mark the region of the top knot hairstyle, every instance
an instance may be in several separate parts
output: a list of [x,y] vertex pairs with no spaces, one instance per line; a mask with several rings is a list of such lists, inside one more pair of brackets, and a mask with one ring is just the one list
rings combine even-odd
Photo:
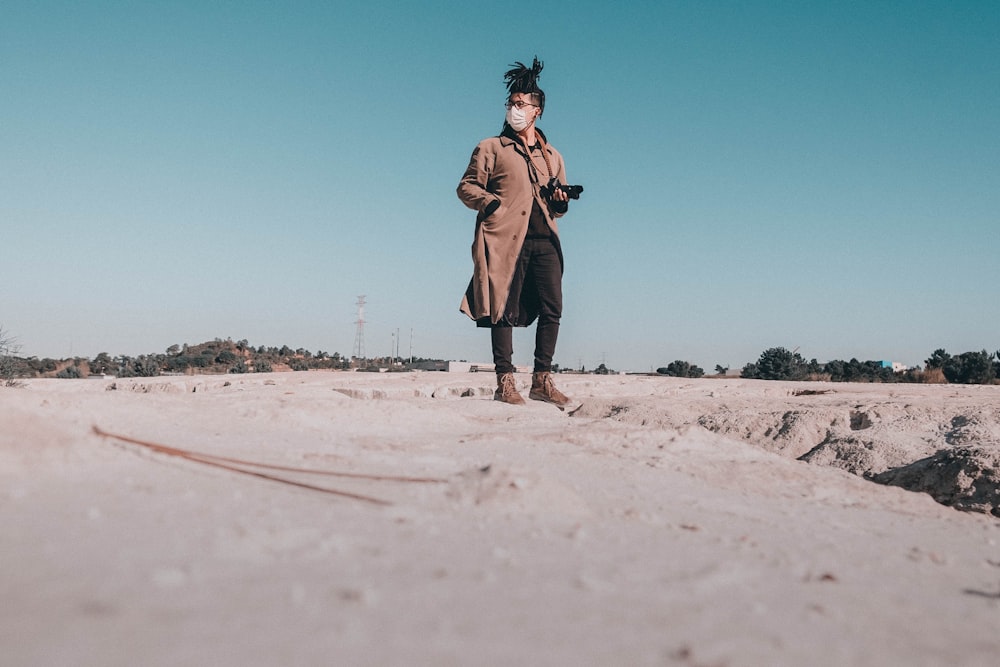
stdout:
[[536,96],[539,102],[540,111],[544,111],[545,95],[536,83],[544,65],[538,60],[536,55],[530,68],[517,60],[503,76],[508,90],[508,96],[518,93],[528,94]]

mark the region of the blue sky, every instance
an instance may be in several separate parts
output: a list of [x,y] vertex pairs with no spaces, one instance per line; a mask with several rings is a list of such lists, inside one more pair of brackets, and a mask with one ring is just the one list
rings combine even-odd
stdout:
[[[739,368],[772,346],[796,349],[808,359],[887,359],[918,365],[940,346],[953,353],[1000,348],[1000,2],[670,2],[422,3],[268,2],[7,2],[0,9],[0,323],[29,356],[140,354],[221,337],[350,354],[354,345],[357,295],[367,295],[365,345],[368,356],[389,354],[398,329],[401,353],[424,357],[489,360],[489,337],[457,311],[469,275],[474,216],[454,194],[475,143],[499,130],[503,117],[503,73],[514,60],[542,59],[547,108],[540,125],[566,158],[569,180],[587,188],[560,224],[566,259],[563,326],[555,361],[564,366],[645,371],[681,358],[711,371],[717,364]],[[515,362],[530,364],[533,327],[515,336]]]

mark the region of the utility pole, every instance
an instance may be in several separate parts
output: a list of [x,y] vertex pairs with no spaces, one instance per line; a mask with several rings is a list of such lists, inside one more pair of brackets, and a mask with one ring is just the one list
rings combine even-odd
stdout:
[[357,308],[356,333],[354,345],[354,355],[359,361],[365,358],[364,331],[364,327],[365,321],[364,317],[365,295],[361,295],[357,297]]

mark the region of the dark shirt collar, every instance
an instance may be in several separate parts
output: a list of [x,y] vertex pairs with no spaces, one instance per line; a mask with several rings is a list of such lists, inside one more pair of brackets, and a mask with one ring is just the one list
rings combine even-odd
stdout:
[[[506,122],[500,136],[501,140],[505,139],[519,146],[524,146],[516,132]],[[540,148],[537,143],[547,144],[548,142],[547,138],[544,133],[537,126],[535,129],[536,134],[542,139],[540,143],[536,137],[536,145],[531,146],[530,149]]]

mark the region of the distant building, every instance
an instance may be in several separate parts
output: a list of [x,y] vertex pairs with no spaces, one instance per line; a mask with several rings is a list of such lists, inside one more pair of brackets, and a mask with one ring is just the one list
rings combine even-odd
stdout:
[[474,366],[478,367],[484,364],[475,364],[463,361],[448,361],[446,370],[451,373],[465,373],[472,372],[472,367]]
[[878,362],[882,368],[891,368],[893,372],[898,373],[906,371],[909,367],[899,362],[895,362],[883,360]]
[[426,361],[419,361],[409,365],[412,370],[431,371],[448,371],[449,362],[437,360],[430,360]]
[[[491,363],[479,362],[447,361],[447,371],[453,373],[484,372],[495,373],[495,364]],[[532,373],[533,367],[529,366],[514,366],[517,373]]]

